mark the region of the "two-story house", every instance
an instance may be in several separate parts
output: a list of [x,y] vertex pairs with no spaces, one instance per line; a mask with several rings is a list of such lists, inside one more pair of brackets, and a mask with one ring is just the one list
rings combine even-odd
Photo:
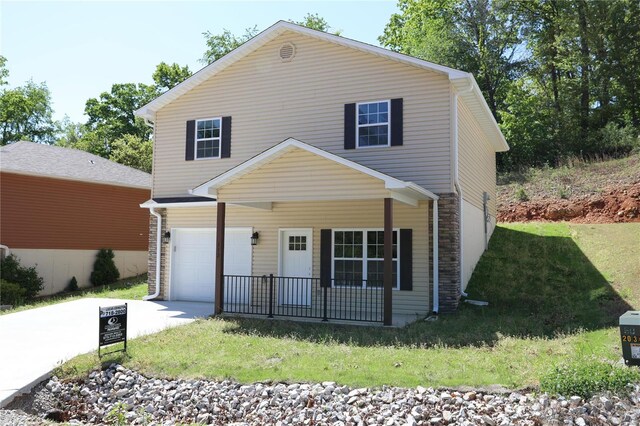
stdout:
[[216,312],[347,320],[381,321],[388,325],[435,312],[454,311],[476,264],[495,227],[496,152],[509,149],[472,75],[349,39],[280,21],[135,112],[154,126],[153,183],[152,199],[142,205],[151,211],[150,233],[149,298],[214,302]]

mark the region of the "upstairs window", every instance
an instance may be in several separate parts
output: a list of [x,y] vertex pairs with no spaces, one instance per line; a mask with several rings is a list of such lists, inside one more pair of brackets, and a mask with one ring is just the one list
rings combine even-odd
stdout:
[[216,158],[220,158],[221,132],[221,118],[208,119],[196,120],[195,151],[196,155],[196,159]]
[[379,101],[381,102],[357,103],[357,133],[356,138],[358,147],[387,146],[391,146],[390,117],[390,101]]

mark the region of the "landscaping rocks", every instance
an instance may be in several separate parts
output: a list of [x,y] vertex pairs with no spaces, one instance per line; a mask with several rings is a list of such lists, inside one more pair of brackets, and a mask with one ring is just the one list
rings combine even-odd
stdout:
[[[513,425],[563,425],[640,424],[640,385],[636,385],[624,399],[614,395],[598,395],[586,401],[577,396],[562,398],[520,393],[489,393],[479,390],[462,392],[419,387],[411,389],[384,386],[380,388],[351,388],[331,382],[317,383],[267,383],[241,384],[233,381],[181,380],[164,380],[148,378],[116,364],[105,370],[93,372],[81,383],[64,383],[53,377],[31,399],[50,402],[32,408],[39,418],[58,416],[71,424],[117,424],[117,420],[133,425],[169,425],[190,423],[224,425],[359,425],[487,425],[492,426]],[[0,425],[33,425],[35,418],[18,411],[0,411]]]

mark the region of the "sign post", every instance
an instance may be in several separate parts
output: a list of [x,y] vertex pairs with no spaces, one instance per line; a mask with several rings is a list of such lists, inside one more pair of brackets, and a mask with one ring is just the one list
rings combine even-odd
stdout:
[[126,354],[127,344],[127,335],[126,331],[127,327],[127,303],[121,305],[106,307],[99,307],[99,357],[101,357],[101,347],[121,342],[124,342],[124,348],[123,350]]

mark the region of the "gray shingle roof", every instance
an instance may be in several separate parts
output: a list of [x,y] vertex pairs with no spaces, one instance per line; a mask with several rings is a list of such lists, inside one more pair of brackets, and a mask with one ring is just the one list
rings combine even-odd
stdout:
[[83,181],[93,183],[107,184],[121,186],[151,188],[151,175],[147,173],[111,161],[87,152],[75,149],[54,146],[22,141],[1,147],[0,148],[0,171]]

